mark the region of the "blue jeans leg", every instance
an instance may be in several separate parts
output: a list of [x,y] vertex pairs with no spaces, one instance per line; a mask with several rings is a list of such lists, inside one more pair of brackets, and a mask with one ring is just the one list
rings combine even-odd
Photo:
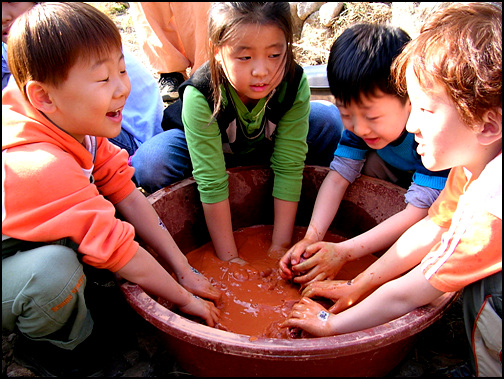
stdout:
[[328,167],[333,159],[335,151],[344,129],[338,108],[333,104],[327,101],[322,100],[310,101],[311,109],[309,119],[309,130],[307,138],[308,147],[308,151],[305,164],[310,165],[316,165]]
[[179,129],[171,129],[158,134],[153,137],[142,144],[131,158],[131,164],[135,169],[135,173],[133,179],[136,183],[148,192],[152,193],[167,186],[190,176],[192,169],[191,163],[184,132]]
[[115,145],[127,151],[129,156],[132,156],[138,148],[138,145],[134,138],[130,133],[123,129],[122,128],[120,133],[117,137],[113,138],[109,138],[109,141]]

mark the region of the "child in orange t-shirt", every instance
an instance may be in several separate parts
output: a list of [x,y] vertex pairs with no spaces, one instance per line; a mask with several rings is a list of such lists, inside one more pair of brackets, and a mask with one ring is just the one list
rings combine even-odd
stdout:
[[[316,336],[323,336],[352,332],[385,323],[431,302],[446,292],[464,290],[464,315],[466,328],[473,352],[472,364],[476,374],[483,376],[502,376],[502,156],[502,9],[493,4],[475,3],[451,6],[433,16],[422,28],[420,35],[406,47],[394,63],[393,72],[398,87],[407,91],[413,106],[406,129],[415,136],[424,167],[434,171],[452,168],[445,187],[425,218],[407,230],[381,258],[350,282],[328,280],[309,284],[303,291],[304,298],[295,306],[283,326],[299,327]],[[308,298],[321,296],[336,301],[328,313],[321,305]],[[373,293],[361,301],[363,294],[375,289]]]

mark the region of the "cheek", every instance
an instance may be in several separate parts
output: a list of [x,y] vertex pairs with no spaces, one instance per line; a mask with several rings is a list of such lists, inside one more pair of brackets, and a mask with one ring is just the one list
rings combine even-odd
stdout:
[[346,129],[350,131],[353,129],[351,128],[352,124],[349,118],[347,117],[345,118],[341,118],[342,123],[345,129]]
[[235,83],[240,81],[240,77],[244,75],[239,73],[241,72],[240,71],[235,65],[229,64],[221,66],[223,67],[224,74],[227,79],[232,83]]

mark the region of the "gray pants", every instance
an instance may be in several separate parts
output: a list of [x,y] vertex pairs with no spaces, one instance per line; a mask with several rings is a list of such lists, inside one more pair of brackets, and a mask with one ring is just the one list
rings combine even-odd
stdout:
[[86,281],[82,265],[78,260],[76,251],[66,245],[46,245],[23,251],[19,251],[14,254],[2,259],[2,328],[11,331],[17,329],[27,337],[38,341],[48,341],[61,348],[68,349],[73,349],[90,335],[93,327],[93,322],[84,298],[84,292]]
[[374,150],[367,153],[366,161],[362,169],[361,174],[380,179],[393,183],[407,189],[411,185],[412,177],[412,173],[405,172],[396,168],[395,168],[383,161],[381,157]]
[[471,284],[464,288],[463,297],[463,303],[464,319],[467,336],[471,345],[471,365],[474,373],[479,376],[502,377],[502,368],[500,360],[500,356],[502,349],[502,271]]

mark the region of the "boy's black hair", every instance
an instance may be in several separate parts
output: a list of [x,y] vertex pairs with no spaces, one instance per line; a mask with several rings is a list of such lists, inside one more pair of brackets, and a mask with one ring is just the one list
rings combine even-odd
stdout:
[[394,59],[411,39],[407,33],[400,28],[379,24],[361,23],[347,29],[336,39],[331,48],[327,69],[327,74],[331,92],[337,100],[342,101],[345,106],[352,101],[360,102],[363,95],[367,97],[373,96],[378,89],[384,93],[399,96],[390,80],[390,69]]

